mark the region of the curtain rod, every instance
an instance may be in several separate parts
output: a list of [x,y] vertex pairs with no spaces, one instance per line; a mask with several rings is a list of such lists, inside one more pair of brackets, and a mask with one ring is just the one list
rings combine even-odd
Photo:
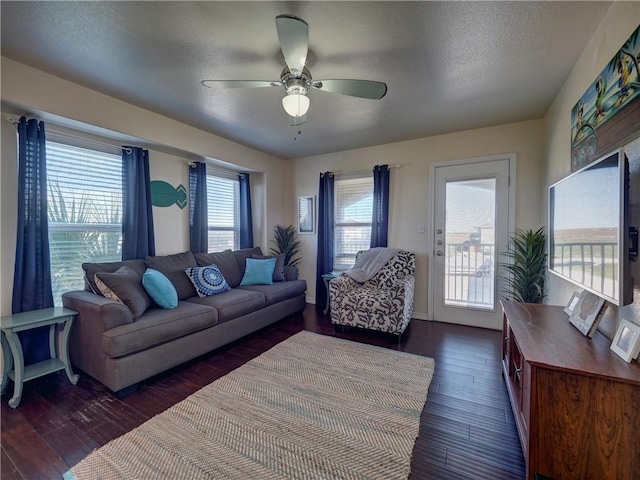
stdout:
[[[352,172],[338,171],[330,172],[334,175],[360,175],[371,174],[373,170],[373,167],[371,170],[365,171]],[[389,170],[390,169],[399,169],[401,168],[401,164],[396,164],[392,165],[388,165]]]
[[[50,133],[51,133],[55,136],[65,138],[72,140],[76,140],[84,142],[98,146],[108,147],[114,149],[124,149],[128,154],[132,153],[131,148],[112,144],[96,140],[79,135],[61,131],[54,128],[58,125],[53,124],[54,126],[53,128],[49,127],[45,130]],[[15,125],[19,124],[19,119],[12,117],[8,117],[7,120],[10,124]],[[87,135],[93,135],[92,133]]]

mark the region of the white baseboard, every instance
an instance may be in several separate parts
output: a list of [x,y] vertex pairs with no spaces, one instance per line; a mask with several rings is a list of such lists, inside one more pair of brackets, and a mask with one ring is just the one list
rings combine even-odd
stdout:
[[426,314],[413,312],[411,318],[413,319],[429,321],[430,320]]

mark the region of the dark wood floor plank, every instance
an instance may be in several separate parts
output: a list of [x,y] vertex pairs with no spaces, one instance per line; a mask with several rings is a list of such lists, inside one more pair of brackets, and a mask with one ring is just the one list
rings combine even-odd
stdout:
[[524,480],[524,463],[500,368],[501,332],[469,327],[413,320],[399,344],[395,336],[353,328],[336,335],[328,316],[318,313],[311,304],[303,314],[292,317],[203,356],[142,382],[139,390],[119,400],[106,388],[82,372],[79,384],[72,387],[64,374],[54,374],[26,383],[21,407],[13,411],[7,404],[10,393],[1,397],[2,479],[26,479],[57,478],[91,451],[137,426],[301,330],[305,330],[431,357],[436,360],[436,367],[412,457],[410,478],[416,480],[454,480],[497,479]]
[[13,463],[2,449],[0,452],[0,477],[4,480],[21,480],[22,477]]
[[57,455],[19,412],[12,410],[4,400],[1,406],[2,423],[0,436],[3,451],[13,464],[22,477],[26,479],[60,478],[68,469],[68,465]]

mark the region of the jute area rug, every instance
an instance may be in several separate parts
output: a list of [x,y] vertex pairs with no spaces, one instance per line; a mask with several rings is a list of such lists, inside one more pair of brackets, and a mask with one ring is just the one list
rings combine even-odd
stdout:
[[139,427],[93,452],[64,475],[66,479],[338,479],[406,479],[409,473],[412,450],[418,434],[420,417],[434,370],[434,359],[303,331],[291,337],[227,375],[210,384]]

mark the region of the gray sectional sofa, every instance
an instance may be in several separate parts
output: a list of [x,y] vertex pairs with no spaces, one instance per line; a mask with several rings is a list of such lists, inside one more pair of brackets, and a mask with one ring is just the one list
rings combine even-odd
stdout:
[[[124,394],[134,390],[139,382],[233,341],[304,309],[306,281],[297,279],[296,267],[283,267],[280,280],[272,284],[241,286],[247,258],[257,258],[263,253],[258,248],[207,254],[187,252],[173,255],[149,257],[145,259],[111,263],[84,264],[87,285],[84,291],[74,291],[63,294],[63,306],[79,312],[72,329],[69,348],[72,364],[117,393]],[[161,308],[146,296],[140,280],[148,267],[161,272],[173,283],[178,296],[177,308]],[[212,264],[216,265],[231,288],[225,292],[203,297],[198,296],[196,289],[184,270],[196,266],[207,266]],[[96,283],[96,278],[125,271],[129,273],[118,287],[125,303],[103,296]]]

